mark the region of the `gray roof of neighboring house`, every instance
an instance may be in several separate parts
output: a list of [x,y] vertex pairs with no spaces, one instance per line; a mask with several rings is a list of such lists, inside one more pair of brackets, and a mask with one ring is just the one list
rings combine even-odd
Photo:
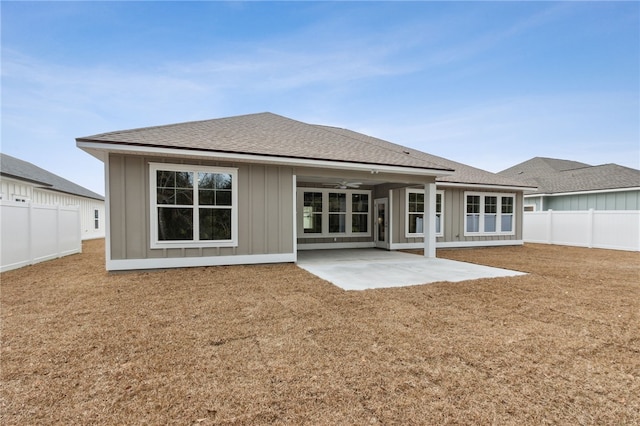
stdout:
[[83,187],[45,170],[30,163],[5,154],[0,154],[0,175],[16,179],[30,182],[43,187],[46,189],[78,196],[99,200],[104,200],[104,197]]
[[518,179],[525,183],[539,187],[533,193],[547,194],[605,190],[631,188],[640,188],[640,170],[630,168],[614,164],[608,164],[593,166],[580,162],[540,157],[536,157],[500,172],[497,174],[514,179]]
[[415,150],[352,131],[328,126],[308,124],[271,113],[260,113],[231,117],[111,132],[75,139],[79,142],[94,142],[118,145],[126,145],[260,155],[279,157],[316,160],[341,161],[377,165],[385,165],[450,171],[455,170],[454,175],[437,178],[439,182],[462,183],[525,187],[521,182]]

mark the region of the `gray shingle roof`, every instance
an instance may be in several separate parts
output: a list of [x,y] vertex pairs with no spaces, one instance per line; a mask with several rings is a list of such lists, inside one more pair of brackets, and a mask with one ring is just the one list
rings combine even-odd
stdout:
[[119,131],[78,138],[77,142],[98,142],[116,145],[126,145],[233,153],[316,160],[341,161],[377,165],[386,165],[450,171],[455,170],[454,175],[438,179],[439,181],[493,185],[524,186],[521,182],[405,147],[352,131],[328,126],[308,124],[270,113],[260,113],[240,116]]
[[366,141],[370,144],[383,146],[387,149],[391,150],[418,158],[422,158],[429,162],[438,164],[443,168],[454,170],[453,175],[437,177],[436,181],[444,184],[449,183],[472,184],[481,184],[495,186],[506,186],[527,187],[530,186],[518,180],[505,177],[480,169],[417,150],[365,135],[345,129],[327,127],[333,131],[348,135],[353,138],[359,138]]
[[93,199],[104,200],[104,197],[83,187],[45,170],[30,163],[5,154],[0,154],[0,175],[17,179],[31,182],[50,190]]
[[573,161],[540,157],[539,156],[497,173],[503,176],[519,180],[538,187],[538,190],[531,193],[543,193],[547,194],[605,190],[640,187],[640,170],[630,168],[614,164],[607,164],[595,166]]

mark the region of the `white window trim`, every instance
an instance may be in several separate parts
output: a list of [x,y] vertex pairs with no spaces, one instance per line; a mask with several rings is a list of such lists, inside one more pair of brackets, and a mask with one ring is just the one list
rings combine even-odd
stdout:
[[[204,166],[184,164],[156,163],[149,163],[150,218],[150,246],[152,249],[163,248],[195,248],[218,247],[237,247],[238,243],[238,168]],[[194,195],[195,201],[193,206],[194,212],[194,240],[164,241],[158,241],[158,217],[157,210],[160,205],[157,204],[157,170],[187,172],[194,172]],[[199,172],[210,173],[219,173],[230,174],[232,177],[232,200],[231,211],[232,231],[230,240],[214,240],[200,241],[195,239],[198,235],[196,216],[199,208],[197,186],[197,175]]]
[[[409,193],[419,193],[423,194],[425,193],[424,189],[412,188],[407,188],[405,196],[405,237],[408,238],[424,237],[424,232],[420,233],[410,233],[409,230]],[[436,196],[439,194],[441,197],[440,227],[440,232],[436,232],[436,237],[444,237],[444,231],[444,190],[436,190]]]
[[[505,193],[477,192],[465,191],[464,194],[463,221],[464,236],[483,236],[506,235],[515,235],[517,217],[516,213],[517,211],[516,206],[517,198],[515,193]],[[485,201],[485,197],[490,196],[497,197],[496,230],[495,232],[483,232],[485,231],[473,232],[467,231],[467,202],[468,196],[480,196],[479,229],[484,229],[484,221],[485,215],[484,211]],[[511,231],[504,232],[500,231],[501,227],[501,211],[502,199],[503,197],[508,198],[513,198],[512,227]]]
[[[299,187],[297,193],[297,201],[298,217],[297,232],[298,238],[325,238],[364,237],[370,237],[372,234],[372,190],[344,189],[321,188],[305,187]],[[330,233],[328,229],[329,227],[329,193],[344,193],[348,195],[346,217],[351,218],[353,214],[359,214],[359,212],[353,212],[350,195],[357,194],[368,195],[368,231],[359,233],[352,232],[350,221],[346,228],[346,232],[342,233]],[[322,218],[322,233],[305,233],[303,227],[304,192],[318,192],[322,193],[322,201],[323,205]]]

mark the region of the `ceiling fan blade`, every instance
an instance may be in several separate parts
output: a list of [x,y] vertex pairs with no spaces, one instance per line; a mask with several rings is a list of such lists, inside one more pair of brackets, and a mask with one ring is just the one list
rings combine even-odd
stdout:
[[324,183],[323,186],[333,187],[337,189],[358,188],[363,183],[359,182],[349,182],[345,180],[343,180],[338,182],[332,183]]

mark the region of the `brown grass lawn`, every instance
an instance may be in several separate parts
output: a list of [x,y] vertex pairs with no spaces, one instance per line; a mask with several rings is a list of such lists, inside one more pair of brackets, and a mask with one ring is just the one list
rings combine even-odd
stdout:
[[103,240],[85,242],[84,253],[1,274],[1,423],[5,425],[64,424],[494,424],[640,424],[640,253],[535,245],[521,247],[439,251],[437,256],[530,272],[525,276],[347,293],[290,264],[263,266],[217,267],[118,274],[106,274],[103,264]]

